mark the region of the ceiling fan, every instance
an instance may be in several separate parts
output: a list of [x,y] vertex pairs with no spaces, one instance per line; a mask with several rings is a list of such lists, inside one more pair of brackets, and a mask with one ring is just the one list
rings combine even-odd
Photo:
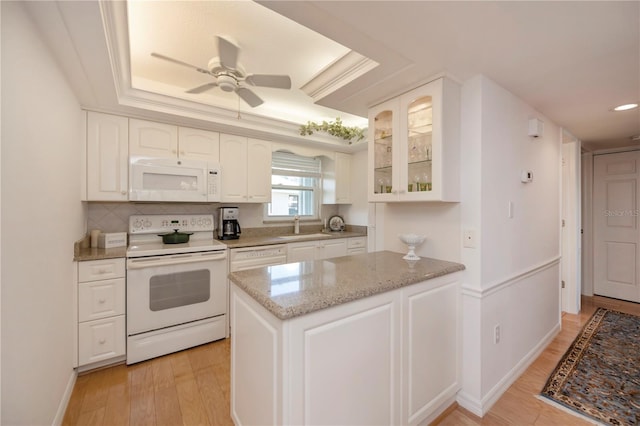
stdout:
[[244,85],[245,82],[250,86],[291,89],[291,78],[287,75],[257,74],[247,74],[242,66],[237,60],[240,48],[225,38],[217,36],[219,57],[212,58],[205,69],[152,51],[151,56],[191,68],[201,73],[210,75],[214,77],[214,81],[202,85],[186,91],[188,93],[201,93],[217,86],[223,91],[237,93],[239,97],[252,107],[260,106],[264,101],[256,94]]

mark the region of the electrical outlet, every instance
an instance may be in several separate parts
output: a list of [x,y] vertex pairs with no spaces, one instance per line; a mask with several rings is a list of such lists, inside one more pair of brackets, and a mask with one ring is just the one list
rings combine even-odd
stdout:
[[498,344],[500,342],[501,336],[501,328],[500,324],[496,324],[494,327],[494,344]]

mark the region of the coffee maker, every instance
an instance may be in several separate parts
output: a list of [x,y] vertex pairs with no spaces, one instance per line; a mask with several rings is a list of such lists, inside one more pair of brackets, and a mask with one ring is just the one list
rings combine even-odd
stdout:
[[238,220],[238,207],[219,207],[217,238],[223,240],[238,239],[241,232],[241,229]]

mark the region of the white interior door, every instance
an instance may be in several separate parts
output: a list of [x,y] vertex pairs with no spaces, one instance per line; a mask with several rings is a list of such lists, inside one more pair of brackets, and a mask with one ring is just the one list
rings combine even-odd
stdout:
[[631,151],[612,154],[599,155],[594,158],[594,203],[593,207],[594,239],[594,293],[600,295],[636,302],[640,302],[640,287],[638,281],[638,276],[640,233],[638,228],[639,200],[640,151]]

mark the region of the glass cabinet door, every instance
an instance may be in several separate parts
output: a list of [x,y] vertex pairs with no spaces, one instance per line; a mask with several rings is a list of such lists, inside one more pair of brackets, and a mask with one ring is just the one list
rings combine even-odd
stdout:
[[433,109],[432,111],[433,100],[431,96],[421,96],[408,104],[406,118],[406,139],[407,165],[406,172],[407,192],[427,192],[432,190],[432,157]]
[[440,78],[369,108],[368,182],[369,202],[440,201],[455,202],[459,201],[460,171],[459,167],[460,93],[459,85],[449,78]]
[[393,131],[394,111],[390,110],[383,110],[374,116],[374,172],[373,193],[378,194],[391,193],[393,185],[393,161],[394,147],[393,149],[394,138]]

